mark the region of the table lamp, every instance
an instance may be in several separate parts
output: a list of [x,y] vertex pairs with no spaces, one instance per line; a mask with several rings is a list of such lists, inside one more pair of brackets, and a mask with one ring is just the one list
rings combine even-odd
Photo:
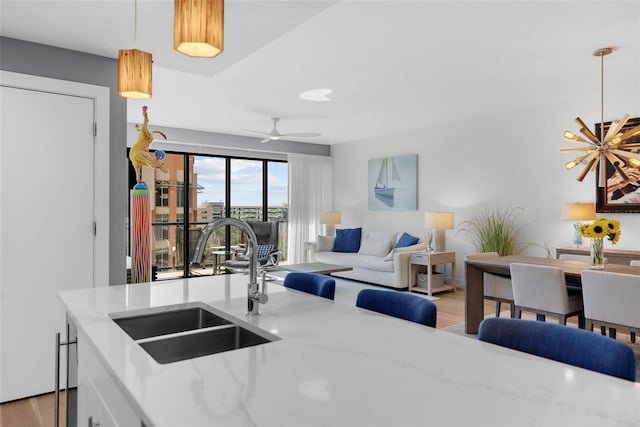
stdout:
[[323,211],[320,215],[320,223],[324,225],[325,236],[329,237],[335,235],[335,224],[341,224],[341,212],[337,211]]
[[567,203],[563,206],[562,219],[565,220],[575,221],[573,225],[574,229],[574,237],[573,242],[578,249],[583,244],[583,239],[579,232],[579,228],[582,224],[582,221],[596,220],[595,203],[578,203]]
[[[445,234],[445,230],[450,229],[454,229],[454,212],[425,212],[425,227],[429,232],[433,231],[435,235],[435,252],[446,252]],[[429,243],[427,250],[432,249]]]

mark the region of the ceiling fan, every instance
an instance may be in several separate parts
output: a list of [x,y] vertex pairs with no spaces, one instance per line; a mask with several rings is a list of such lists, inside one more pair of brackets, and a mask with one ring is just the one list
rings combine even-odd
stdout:
[[270,132],[266,132],[258,131],[247,129],[240,129],[247,131],[256,133],[261,134],[267,136],[259,143],[264,143],[273,140],[278,140],[287,137],[311,137],[320,136],[320,133],[307,132],[297,133],[280,133],[277,129],[277,124],[281,119],[276,117],[277,118],[272,118],[273,124],[273,128]]

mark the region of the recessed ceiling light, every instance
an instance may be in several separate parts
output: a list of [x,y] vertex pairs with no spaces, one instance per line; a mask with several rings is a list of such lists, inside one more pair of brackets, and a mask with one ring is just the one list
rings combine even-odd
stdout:
[[304,92],[299,95],[301,99],[318,102],[326,102],[332,100],[328,96],[333,92],[332,89],[313,89]]

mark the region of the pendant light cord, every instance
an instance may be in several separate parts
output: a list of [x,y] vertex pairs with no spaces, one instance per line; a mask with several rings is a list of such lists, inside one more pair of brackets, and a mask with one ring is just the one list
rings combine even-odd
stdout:
[[601,117],[600,138],[601,142],[604,142],[604,52],[600,52],[601,62]]
[[134,0],[134,48],[137,44],[137,17],[138,13],[137,0]]

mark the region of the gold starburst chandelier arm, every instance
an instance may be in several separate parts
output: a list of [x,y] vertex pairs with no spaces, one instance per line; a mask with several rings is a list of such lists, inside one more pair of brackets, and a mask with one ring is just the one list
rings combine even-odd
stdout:
[[615,145],[619,144],[620,142],[619,140],[613,141],[611,140],[619,133],[622,128],[627,122],[631,116],[629,114],[625,114],[625,115],[622,119],[618,121],[614,121],[610,126],[604,138],[604,142],[610,142]]
[[563,134],[563,135],[565,139],[566,140],[570,142],[591,144],[593,146],[597,145],[595,144],[590,141],[586,140],[583,138],[567,130],[565,130]]
[[585,161],[585,162],[589,162],[594,159],[597,159],[598,152],[594,150],[582,156],[577,158],[572,161],[565,164],[566,169],[569,170],[576,166],[582,162]]
[[574,152],[583,151],[588,152],[593,150],[593,147],[591,146],[587,147],[565,147],[560,149],[560,152]]
[[625,164],[625,162],[614,154],[608,151],[604,153],[606,157],[611,164],[620,175],[624,181],[625,181],[629,180],[629,176],[626,173],[621,166]]
[[593,157],[583,169],[577,178],[578,182],[582,182],[586,175],[593,169],[597,166],[597,162],[599,157],[597,156],[597,152],[593,152]]
[[[625,141],[626,140],[635,136],[639,136],[640,134],[640,125],[637,126],[627,131],[620,136],[615,138],[610,142],[615,145],[619,145]],[[625,145],[625,147],[629,147],[631,145]]]
[[621,144],[617,147],[624,150],[629,149],[635,149],[640,148],[640,143],[631,143],[627,144]]
[[632,166],[637,168],[640,167],[640,154],[622,150],[620,149],[613,149],[609,151],[613,152],[612,153],[616,154],[626,160]]
[[574,121],[579,127],[580,132],[584,135],[593,143],[597,145],[601,145],[600,141],[596,138],[596,137],[589,129],[583,121],[578,117],[576,117]]

